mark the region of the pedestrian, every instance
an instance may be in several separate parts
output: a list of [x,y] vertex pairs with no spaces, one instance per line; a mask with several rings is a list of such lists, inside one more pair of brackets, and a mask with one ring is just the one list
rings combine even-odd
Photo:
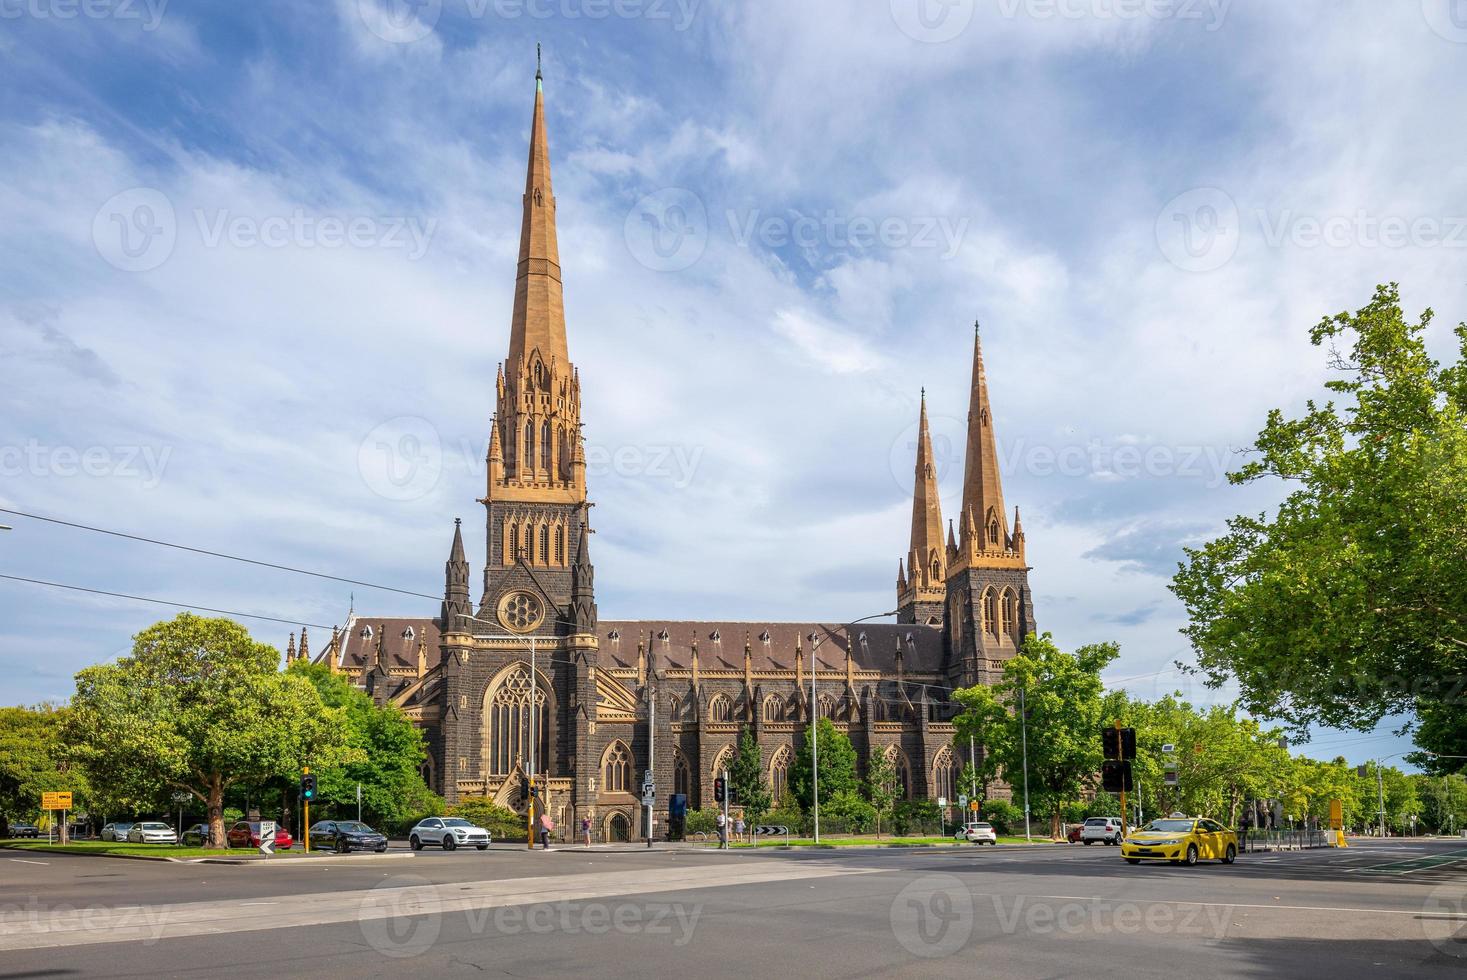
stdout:
[[728,824],[725,815],[720,811],[716,817],[716,822],[719,840],[719,845],[720,849],[727,849],[728,845]]
[[589,816],[583,816],[581,820],[581,835],[584,842],[584,846],[589,847],[591,844],[591,820]]
[[553,821],[547,812],[542,812],[539,819],[539,834],[541,841],[542,849],[549,849],[550,834],[554,827]]
[[735,827],[735,836],[740,844],[746,843],[744,837],[746,829],[746,825],[742,815],[736,820]]

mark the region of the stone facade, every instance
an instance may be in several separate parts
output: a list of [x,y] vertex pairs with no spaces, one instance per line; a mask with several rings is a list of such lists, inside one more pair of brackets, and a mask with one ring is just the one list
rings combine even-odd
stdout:
[[976,334],[962,515],[944,543],[924,394],[915,474],[911,547],[899,565],[896,622],[854,624],[598,620],[581,428],[580,377],[568,354],[542,84],[537,73],[509,354],[496,378],[496,413],[488,435],[483,584],[475,605],[461,527],[455,521],[439,615],[417,618],[353,616],[316,659],[345,672],[381,703],[397,704],[426,731],[430,749],[426,781],[449,801],[484,795],[516,809],[522,774],[534,771],[556,822],[568,829],[588,815],[599,838],[637,837],[643,832],[638,793],[644,770],[653,770],[660,828],[671,793],[686,793],[691,808],[713,805],[713,775],[729,762],[743,728],[752,727],[776,798],[816,710],[851,737],[863,770],[876,753],[891,754],[909,798],[952,796],[967,747],[954,747],[950,693],[957,687],[989,682],[1035,625],[1019,514],[1010,533],[1002,499],[982,355]]

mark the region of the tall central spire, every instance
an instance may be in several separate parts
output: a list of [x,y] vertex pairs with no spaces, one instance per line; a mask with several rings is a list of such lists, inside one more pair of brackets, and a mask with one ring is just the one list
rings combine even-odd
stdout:
[[978,325],[975,321],[974,347],[960,534],[965,547],[977,552],[999,552],[1011,550],[992,417]]
[[511,371],[517,370],[523,357],[527,365],[536,350],[545,364],[556,363],[564,367],[568,360],[565,321],[548,142],[544,113],[543,80],[537,63],[536,87],[531,130],[508,364]]

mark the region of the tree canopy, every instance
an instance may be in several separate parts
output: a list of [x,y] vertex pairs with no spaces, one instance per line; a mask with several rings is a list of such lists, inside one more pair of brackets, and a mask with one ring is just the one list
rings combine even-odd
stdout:
[[1297,730],[1313,724],[1371,729],[1386,714],[1416,710],[1439,717],[1434,728],[1448,745],[1467,745],[1461,684],[1467,668],[1467,324],[1456,327],[1459,360],[1445,368],[1429,356],[1424,338],[1434,316],[1428,309],[1413,323],[1403,315],[1396,284],[1380,287],[1366,307],[1325,318],[1310,332],[1313,344],[1331,346],[1330,366],[1341,374],[1325,386],[1343,404],[1310,402],[1297,419],[1273,409],[1252,450],[1256,457],[1228,477],[1234,485],[1274,479],[1290,489],[1274,514],[1233,517],[1224,536],[1191,550],[1170,585],[1190,614],[1185,632],[1197,654],[1198,669],[1216,686],[1236,676],[1245,708],[1255,716],[1280,719]]
[[223,797],[230,786],[297,774],[304,765],[325,769],[350,756],[344,709],[327,707],[308,678],[279,672],[279,651],[254,641],[243,627],[229,620],[184,614],[138,633],[129,657],[80,671],[66,729],[68,744],[93,781],[117,794],[154,799],[173,790],[191,793],[208,808],[212,847],[224,846]]
[[[819,788],[821,800],[828,802],[840,794],[857,794],[859,787],[856,771],[856,753],[848,736],[838,730],[829,718],[821,717],[817,723]],[[812,775],[812,759],[810,733],[807,729],[789,772],[789,788],[792,796],[804,811],[810,811],[813,804]]]

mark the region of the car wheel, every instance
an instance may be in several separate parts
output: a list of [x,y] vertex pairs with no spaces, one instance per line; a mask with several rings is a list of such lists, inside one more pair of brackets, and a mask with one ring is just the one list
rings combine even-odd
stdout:
[[1196,866],[1199,856],[1197,847],[1193,844],[1189,844],[1186,851],[1185,862],[1187,866]]
[[1234,863],[1236,856],[1236,847],[1230,843],[1226,849],[1223,859],[1223,863],[1228,864]]
[[389,847],[385,844],[379,846],[375,849],[377,853],[385,853]]
[[410,842],[411,849],[416,851],[421,850],[423,846],[422,842],[417,835],[411,835]]
[[1095,842],[1091,839],[1083,839],[1082,842],[1085,846],[1089,846]]
[[344,838],[339,838],[335,842],[334,847],[335,853],[342,854],[348,853],[349,849],[347,844]]
[[1139,858],[1126,858],[1126,863],[1133,865],[1137,865],[1141,862]]
[[445,835],[443,839],[442,846],[445,851],[451,851],[456,849],[457,845],[456,841],[452,835]]

